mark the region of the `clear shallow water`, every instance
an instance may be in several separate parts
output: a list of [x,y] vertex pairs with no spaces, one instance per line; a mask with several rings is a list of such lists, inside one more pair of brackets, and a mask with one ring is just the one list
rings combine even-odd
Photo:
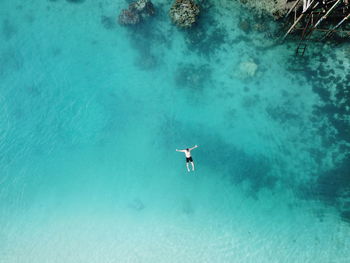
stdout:
[[[294,47],[276,46],[262,33],[252,29],[246,34],[237,26],[240,20],[249,16],[248,12],[229,2],[221,1],[202,14],[202,26],[189,32],[179,30],[170,24],[166,13],[171,3],[157,1],[158,15],[142,27],[130,31],[113,23],[117,14],[127,4],[122,1],[109,1],[74,3],[62,1],[36,1],[29,4],[13,1],[1,1],[2,33],[0,47],[0,125],[1,150],[0,165],[0,252],[1,262],[282,262],[347,262],[350,255],[347,183],[348,169],[346,165],[347,143],[329,120],[325,111],[317,112],[326,103],[315,90],[308,76],[291,70],[287,61]],[[193,153],[197,170],[193,173],[186,173],[183,155],[174,151],[182,148],[195,144],[201,145]],[[239,68],[246,61],[257,64],[257,72],[250,77]],[[273,29],[274,23],[265,25]]]

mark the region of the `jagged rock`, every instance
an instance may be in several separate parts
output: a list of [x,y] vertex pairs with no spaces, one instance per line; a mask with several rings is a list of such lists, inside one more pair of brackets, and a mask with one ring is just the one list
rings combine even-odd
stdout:
[[192,0],[176,0],[172,6],[170,10],[170,16],[175,24],[181,27],[191,27],[194,22],[195,24],[198,15],[200,11],[198,5]]
[[135,2],[134,2],[129,5],[128,9],[124,9],[122,10],[120,16],[119,14],[118,20],[119,24],[124,25],[134,25],[139,23],[144,19],[155,14],[155,10],[153,5],[151,1],[149,0],[139,0]]

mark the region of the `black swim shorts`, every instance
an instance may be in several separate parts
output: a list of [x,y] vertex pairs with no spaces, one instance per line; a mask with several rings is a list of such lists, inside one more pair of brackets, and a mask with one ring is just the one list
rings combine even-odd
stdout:
[[186,162],[193,162],[193,161],[192,157],[186,157]]

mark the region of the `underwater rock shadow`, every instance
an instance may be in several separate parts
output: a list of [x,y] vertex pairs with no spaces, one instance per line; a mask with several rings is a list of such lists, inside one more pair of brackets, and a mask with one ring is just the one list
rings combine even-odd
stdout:
[[126,28],[131,47],[135,50],[138,54],[134,62],[135,66],[142,70],[152,70],[158,68],[162,63],[162,51],[171,47],[171,32],[163,32],[158,26],[158,15],[156,14],[152,19],[144,21],[138,24],[131,27]]
[[131,45],[136,51],[137,55],[134,61],[134,65],[140,69],[143,70],[152,70],[157,68],[161,62],[161,57],[154,54],[157,53],[153,51],[151,47],[152,45],[150,40],[141,36],[136,36],[130,37]]
[[247,181],[249,185],[249,195],[255,199],[257,194],[261,189],[274,189],[276,183],[278,179],[270,174],[271,169],[272,169],[268,159],[261,155],[250,155],[243,151],[224,141],[221,137],[211,136],[206,142],[205,149],[204,165],[223,174],[227,178],[234,184],[238,185]]
[[297,191],[299,198],[309,200],[316,200],[320,201],[326,205],[336,208],[338,212],[341,219],[346,222],[350,223],[350,154],[339,166],[335,168],[322,173],[317,178],[314,184],[301,185]]
[[[178,25],[180,24],[175,25],[174,18],[168,11],[168,6],[160,4],[162,10],[161,15],[161,20],[167,23],[171,20],[172,25],[172,29],[167,32],[171,33],[178,32],[184,36],[187,47],[190,52],[194,51],[201,55],[208,57],[216,51],[221,45],[225,43],[227,34],[226,30],[222,27],[218,27],[218,22],[214,18],[217,12],[217,11],[214,7],[215,5],[209,1],[204,1],[199,0],[195,1],[199,6],[200,11],[194,22],[189,26],[182,27]],[[168,34],[168,38],[172,36]]]
[[227,42],[227,37],[228,33],[224,27],[219,27],[218,24],[219,24],[214,18],[215,12],[208,3],[201,3],[201,12],[199,16],[198,21],[190,28],[181,30],[184,32],[187,48],[191,51],[195,51],[201,55],[209,58],[216,53],[216,52],[221,46]]

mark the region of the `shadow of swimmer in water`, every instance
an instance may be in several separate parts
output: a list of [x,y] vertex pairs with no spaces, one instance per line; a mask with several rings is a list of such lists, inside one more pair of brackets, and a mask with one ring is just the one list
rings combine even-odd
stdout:
[[187,148],[183,150],[180,150],[176,149],[176,151],[180,152],[184,152],[186,157],[186,166],[189,173],[190,171],[189,166],[189,162],[191,163],[192,167],[192,171],[194,171],[194,163],[191,155],[191,151],[199,146],[197,145],[195,145],[195,146],[191,148]]

